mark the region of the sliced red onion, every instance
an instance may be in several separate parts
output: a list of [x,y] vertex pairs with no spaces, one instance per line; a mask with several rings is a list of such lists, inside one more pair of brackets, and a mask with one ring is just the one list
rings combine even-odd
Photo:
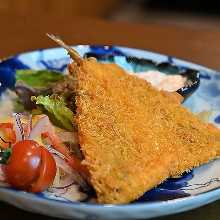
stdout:
[[66,173],[71,174],[72,174],[73,170],[66,162],[66,161],[61,158],[55,154],[53,154],[53,156],[55,160],[57,167],[59,167],[63,169]]
[[50,153],[56,155],[62,159],[65,160],[65,156],[61,153],[59,152],[50,145],[45,145],[45,146]]
[[60,189],[65,189],[70,187],[75,184],[76,184],[74,180],[73,182],[72,182],[68,184],[64,184],[64,186],[52,186],[51,188],[59,190]]
[[[66,173],[67,177],[63,180],[58,183],[58,186],[54,181],[54,185],[52,187],[58,188],[59,187],[64,188],[69,187],[67,186],[72,184],[70,183],[75,183],[80,185],[85,191],[88,191],[89,189],[89,187],[85,180],[81,177],[79,173],[74,170],[67,164],[65,160],[61,159],[60,157],[55,154],[53,154],[58,169],[61,168]],[[59,173],[58,174],[59,176]]]
[[25,136],[24,134],[24,130],[21,122],[20,116],[21,115],[17,113],[13,113],[14,124],[15,126],[16,139],[17,141],[21,141],[24,140]]
[[67,188],[59,189],[58,189],[51,187],[47,190],[50,192],[55,194],[55,196],[59,196],[62,197],[62,195],[66,193],[68,189]]
[[28,115],[28,120],[26,125],[27,127],[25,137],[27,140],[29,136],[32,129],[32,115]]
[[56,196],[57,196],[67,199],[71,201],[80,201],[85,200],[88,196],[84,193],[83,193],[79,190],[79,186],[73,184],[73,185],[70,186],[64,189],[57,189],[53,188],[52,190],[51,188],[47,191],[53,192],[51,193],[55,195]]
[[42,133],[47,132],[55,132],[54,128],[51,124],[49,120],[48,116],[45,115],[41,117],[32,129],[29,135],[28,139],[34,139],[40,136],[41,136]]

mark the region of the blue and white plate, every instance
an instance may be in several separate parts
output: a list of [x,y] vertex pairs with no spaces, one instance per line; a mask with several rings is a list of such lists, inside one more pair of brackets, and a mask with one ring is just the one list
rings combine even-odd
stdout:
[[[22,209],[51,216],[65,218],[94,219],[124,219],[135,218],[143,219],[177,213],[192,209],[207,204],[220,198],[220,159],[214,161],[195,169],[179,178],[168,180],[153,190],[147,192],[139,199],[130,204],[124,205],[104,205],[87,203],[73,202],[52,197],[47,193],[33,194],[8,188],[0,187],[0,200],[4,201]],[[94,46],[80,46],[73,47],[83,56],[95,55],[103,61],[114,62],[120,65],[127,70],[137,72],[141,70],[161,68],[168,74],[178,73],[191,75],[191,79],[194,86],[184,94],[189,99],[185,99],[184,105],[196,114],[205,115],[209,115],[209,121],[220,127],[220,74],[213,70],[168,56],[140,50],[122,47]],[[0,62],[0,94],[6,89],[14,86],[15,80],[14,74],[17,69],[50,69],[64,72],[70,60],[63,48],[54,48],[52,49],[45,49],[16,55]],[[139,58],[131,64],[129,61],[130,57],[134,57]],[[148,64],[138,61],[145,60]]]

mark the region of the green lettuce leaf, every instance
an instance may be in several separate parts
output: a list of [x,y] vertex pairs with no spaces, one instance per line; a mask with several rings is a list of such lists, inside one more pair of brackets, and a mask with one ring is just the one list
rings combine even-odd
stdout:
[[35,101],[37,105],[39,105],[43,107],[47,112],[50,119],[57,124],[66,129],[70,131],[74,130],[73,129],[73,125],[72,123],[74,115],[72,111],[67,107],[65,101],[63,97],[45,96],[39,95],[41,96],[36,97],[32,96],[32,101]]
[[31,87],[38,88],[45,88],[52,84],[50,83],[54,83],[56,82],[64,79],[64,75],[61,73],[53,71],[47,70],[17,70],[16,73],[16,81],[22,81],[26,84]]

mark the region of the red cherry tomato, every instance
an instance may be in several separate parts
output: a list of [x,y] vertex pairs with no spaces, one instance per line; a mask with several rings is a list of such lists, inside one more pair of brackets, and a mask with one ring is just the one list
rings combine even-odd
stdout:
[[12,186],[23,189],[27,188],[32,182],[36,180],[39,174],[39,170],[41,162],[41,150],[37,142],[29,140],[25,140],[23,141],[17,142],[13,147],[12,149],[12,153],[5,168],[5,172],[7,180]]
[[41,192],[45,190],[50,186],[54,179],[56,174],[56,164],[54,159],[51,155],[48,150],[41,146],[41,163],[39,175],[38,179],[33,183],[29,189],[29,191],[34,192]]
[[16,143],[12,148],[12,152],[7,164],[6,163],[4,171],[5,173],[7,182],[13,186],[13,187],[33,192],[40,192],[44,190],[49,187],[52,183],[54,178],[56,174],[56,165],[53,157],[45,148],[41,146],[36,142],[32,140],[25,140]]

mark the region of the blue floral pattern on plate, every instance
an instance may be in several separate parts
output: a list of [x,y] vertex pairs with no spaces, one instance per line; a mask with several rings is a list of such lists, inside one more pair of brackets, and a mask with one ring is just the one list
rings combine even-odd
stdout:
[[[203,205],[220,198],[220,189],[216,189],[220,187],[220,176],[219,172],[220,160],[216,160],[208,164],[195,169],[179,178],[169,179],[154,189],[147,192],[140,198],[132,204],[115,206],[113,205],[100,205],[84,203],[72,202],[62,199],[53,197],[48,193],[32,194],[12,189],[0,188],[0,199],[23,209],[63,218],[71,218],[75,217],[85,219],[89,217],[96,218],[113,218],[117,219],[138,218],[147,218],[165,215],[191,209]],[[172,57],[141,50],[120,47],[98,46],[84,46],[80,45],[75,47],[82,56],[86,54],[96,54],[104,56],[110,56],[114,55],[114,62],[119,64],[127,70],[135,70],[125,62],[125,57],[137,57],[152,60],[157,63],[168,63],[185,71],[189,69],[193,69],[199,72],[201,80],[201,85],[186,101],[184,105],[192,111],[196,113],[204,111],[210,112],[210,122],[220,126],[220,74],[214,71],[201,66],[177,59]],[[70,60],[63,49],[59,48],[41,50],[20,54],[0,62],[0,84],[1,82],[0,93],[9,87],[13,87],[15,81],[14,76],[16,69],[50,69],[64,72]]]

